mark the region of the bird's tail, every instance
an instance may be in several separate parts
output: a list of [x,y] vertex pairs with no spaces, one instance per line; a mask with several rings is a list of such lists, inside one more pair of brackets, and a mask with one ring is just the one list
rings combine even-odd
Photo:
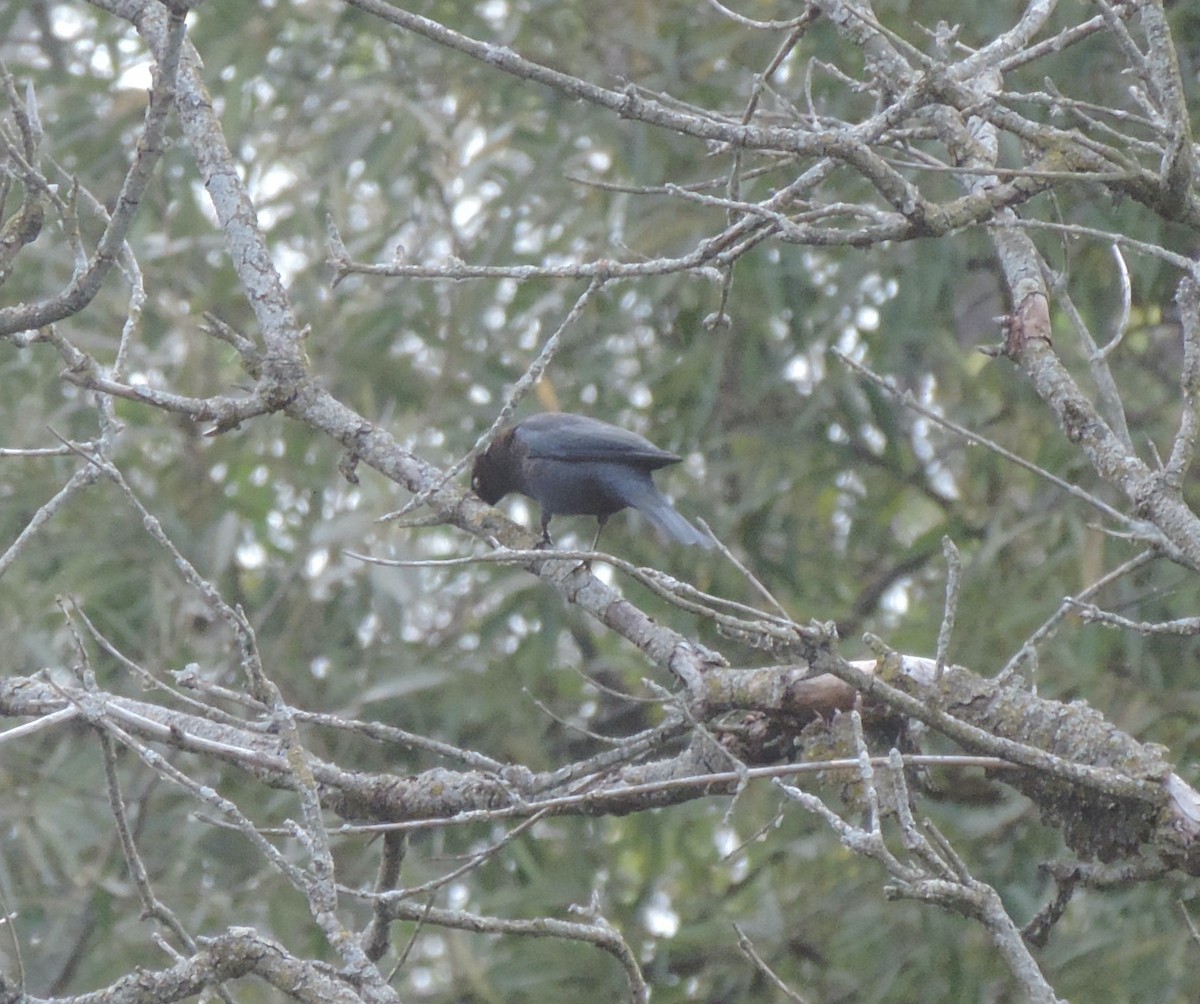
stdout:
[[680,514],[665,497],[655,491],[654,497],[640,500],[637,507],[654,526],[663,534],[687,545],[695,545],[707,550],[714,547],[714,541]]

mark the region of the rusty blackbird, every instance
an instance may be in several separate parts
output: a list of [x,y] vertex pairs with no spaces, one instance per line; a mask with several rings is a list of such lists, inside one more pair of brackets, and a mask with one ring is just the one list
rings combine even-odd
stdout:
[[501,431],[472,467],[472,489],[489,505],[513,491],[535,500],[541,508],[542,546],[551,545],[548,525],[553,515],[595,515],[601,531],[610,515],[628,507],[639,510],[661,533],[685,544],[711,548],[713,541],[686,520],[656,488],[651,477],[651,471],[680,461],[681,457],[661,449],[639,435],[587,416],[565,413],[543,413],[529,417]]

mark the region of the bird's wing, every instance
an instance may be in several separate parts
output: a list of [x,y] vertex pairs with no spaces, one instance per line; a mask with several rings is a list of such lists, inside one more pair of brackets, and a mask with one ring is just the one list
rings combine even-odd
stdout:
[[588,417],[556,413],[544,413],[525,420],[516,427],[515,432],[530,459],[553,459],[571,462],[622,462],[652,469],[679,462],[681,457],[657,447],[640,435]]

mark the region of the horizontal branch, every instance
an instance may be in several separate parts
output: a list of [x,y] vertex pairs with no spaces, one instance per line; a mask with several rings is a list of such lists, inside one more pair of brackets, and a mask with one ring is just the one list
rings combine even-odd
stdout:
[[[1063,705],[950,666],[936,679],[932,660],[898,656],[885,664],[891,687],[875,676],[876,662],[845,664],[864,680],[863,695],[897,687],[912,693],[925,711],[917,716],[993,760],[937,761],[948,765],[1006,766],[1005,779],[1036,801],[1049,821],[1066,828],[1069,841],[1100,850],[1098,857],[1133,854],[1142,843],[1153,843],[1178,866],[1190,871],[1200,830],[1200,796],[1180,780],[1157,748],[1141,745],[1082,703]],[[591,779],[573,776],[560,791],[546,785],[541,776],[516,768],[499,773],[435,768],[413,776],[351,772],[309,756],[306,764],[320,787],[323,805],[358,823],[403,822],[400,828],[466,823],[545,812],[573,815],[621,814],[716,794],[731,794],[750,777],[855,768],[856,764],[829,763],[729,770],[728,761],[706,741],[666,758],[627,765],[614,778],[606,768]],[[51,716],[77,704],[88,709],[89,721],[108,720],[132,736],[229,762],[278,787],[294,787],[294,773],[282,738],[248,724],[244,728],[128,698],[52,685],[34,678],[0,678],[0,717]],[[786,667],[747,670],[711,669],[702,676],[703,699],[693,700],[693,712],[704,713],[709,728],[722,729],[721,715],[744,710],[799,728],[805,723],[857,705],[860,693],[846,682]],[[863,715],[895,715],[894,708],[868,701]]]
[[296,958],[276,942],[266,939],[250,928],[237,927],[214,937],[198,939],[201,950],[167,968],[158,970],[143,967],[104,989],[88,993],[50,998],[36,998],[20,994],[20,999],[35,1004],[164,1004],[189,998],[234,979],[252,975],[260,978],[289,999],[306,1004],[360,1004],[364,1000],[347,981],[337,978],[327,965]]

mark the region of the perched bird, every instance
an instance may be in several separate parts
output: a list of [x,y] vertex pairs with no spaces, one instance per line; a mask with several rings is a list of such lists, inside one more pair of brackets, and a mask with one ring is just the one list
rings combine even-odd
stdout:
[[655,487],[650,472],[680,461],[680,457],[657,447],[639,435],[589,417],[565,413],[541,413],[504,429],[476,460],[472,470],[472,487],[482,500],[491,505],[513,491],[535,500],[541,508],[542,545],[551,545],[548,525],[553,515],[595,515],[599,521],[597,537],[610,515],[628,507],[638,510],[665,535],[685,544],[711,548],[714,543],[683,517]]

